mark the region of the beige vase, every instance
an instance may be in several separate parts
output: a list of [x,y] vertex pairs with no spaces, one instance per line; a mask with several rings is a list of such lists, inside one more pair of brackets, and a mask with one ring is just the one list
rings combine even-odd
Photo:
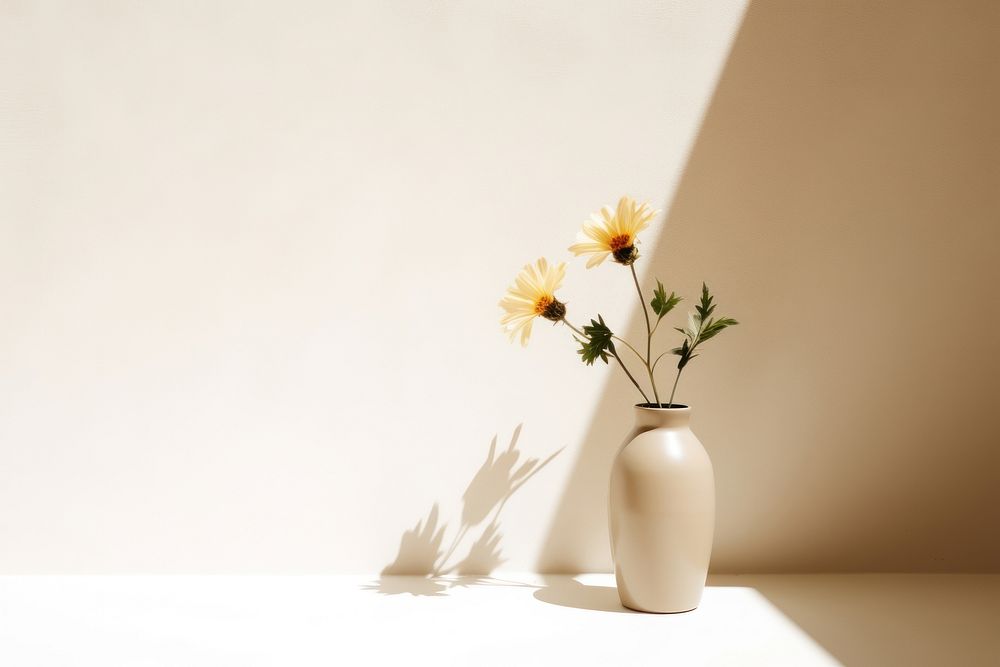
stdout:
[[619,596],[626,607],[640,611],[666,613],[690,611],[698,606],[705,584],[713,540],[715,504],[713,468],[709,456],[689,426],[691,411],[689,407],[651,408],[636,405],[635,426],[614,461],[610,485],[610,534]]

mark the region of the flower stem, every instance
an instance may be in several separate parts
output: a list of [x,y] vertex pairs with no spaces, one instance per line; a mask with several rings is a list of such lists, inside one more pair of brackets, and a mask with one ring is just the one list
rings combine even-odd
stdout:
[[613,334],[612,338],[617,341],[620,342],[630,349],[637,357],[639,359],[645,363],[646,361],[639,351],[638,351],[630,344],[625,340]]
[[679,368],[674,382],[669,401],[667,405],[668,408],[672,407],[673,401],[677,386],[682,371],[683,370]]
[[[613,349],[608,351],[610,351],[624,372],[642,396],[645,402],[649,404],[649,399],[639,384],[630,372],[616,352]],[[590,339],[585,333],[565,319],[565,316],[561,321],[573,331],[584,338]]]
[[629,265],[642,309],[645,321],[647,332],[647,353],[644,362],[651,384],[657,407],[661,406],[653,372],[650,364],[651,354],[651,343],[653,331],[651,324],[648,310],[642,294],[636,271],[633,264]]
[[[687,335],[690,341],[686,358],[688,361],[693,355],[698,345],[702,342],[701,337],[705,326],[705,322],[699,318],[699,323],[697,331]],[[674,397],[681,373],[686,362],[685,358],[682,357],[673,386],[667,408],[672,406]]]
[[611,353],[618,362],[622,369],[640,393],[646,403],[650,402],[648,397],[624,364],[616,352],[612,350]]

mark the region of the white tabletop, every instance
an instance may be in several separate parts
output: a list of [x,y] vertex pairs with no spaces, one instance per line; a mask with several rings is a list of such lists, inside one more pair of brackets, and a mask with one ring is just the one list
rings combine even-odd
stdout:
[[0,577],[0,664],[22,667],[37,665],[185,665],[283,665],[685,665],[1000,664],[1000,576],[938,575],[785,575],[713,577],[698,610],[680,615],[635,614],[619,606],[611,575],[552,576],[510,575],[487,578],[435,578],[331,576],[142,576]]

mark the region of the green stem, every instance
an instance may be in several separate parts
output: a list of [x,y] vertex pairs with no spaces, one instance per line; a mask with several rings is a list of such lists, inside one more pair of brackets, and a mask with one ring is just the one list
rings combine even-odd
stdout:
[[[627,376],[642,396],[645,402],[649,403],[648,397],[620,358],[614,350],[609,350]],[[590,339],[587,335],[578,328],[573,325],[567,320],[564,317],[561,321],[573,331],[584,338]]]
[[613,334],[612,338],[620,342],[630,349],[645,365],[646,361],[640,353],[630,344],[625,340]]
[[652,369],[655,373],[655,369],[661,359],[672,352],[673,351],[669,350],[661,354],[653,361],[652,365]]
[[[704,323],[702,320],[699,324],[698,330],[692,339],[689,335],[691,343],[686,357],[682,357],[682,362],[684,363],[692,357],[697,347],[701,341],[701,335],[704,328]],[[675,379],[668,404],[668,408],[672,406],[673,401],[677,386],[683,367],[680,367]]]
[[567,320],[564,317],[561,321],[579,335],[585,338],[590,338],[578,328],[573,325]]
[[672,407],[673,403],[674,397],[681,373],[683,369],[678,369],[677,375],[674,382],[669,401],[667,405],[668,408]]
[[643,397],[645,403],[650,403],[649,399],[636,380],[629,371],[615,351],[611,349],[611,353],[618,362],[622,369]]
[[653,331],[647,307],[643,297],[635,268],[634,263],[629,265],[645,320],[647,332],[647,353],[644,362],[651,384],[657,407],[661,406],[659,398],[654,376],[650,363],[651,355],[651,343]]

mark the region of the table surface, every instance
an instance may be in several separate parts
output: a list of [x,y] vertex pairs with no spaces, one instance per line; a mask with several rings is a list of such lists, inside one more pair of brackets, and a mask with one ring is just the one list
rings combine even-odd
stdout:
[[23,667],[38,665],[197,665],[284,666],[391,664],[408,665],[877,665],[1000,665],[1000,575],[762,575],[712,576],[699,609],[683,614],[663,615],[632,613],[619,605],[612,575],[548,576],[507,574],[488,577],[227,576],[0,576],[0,664]]

